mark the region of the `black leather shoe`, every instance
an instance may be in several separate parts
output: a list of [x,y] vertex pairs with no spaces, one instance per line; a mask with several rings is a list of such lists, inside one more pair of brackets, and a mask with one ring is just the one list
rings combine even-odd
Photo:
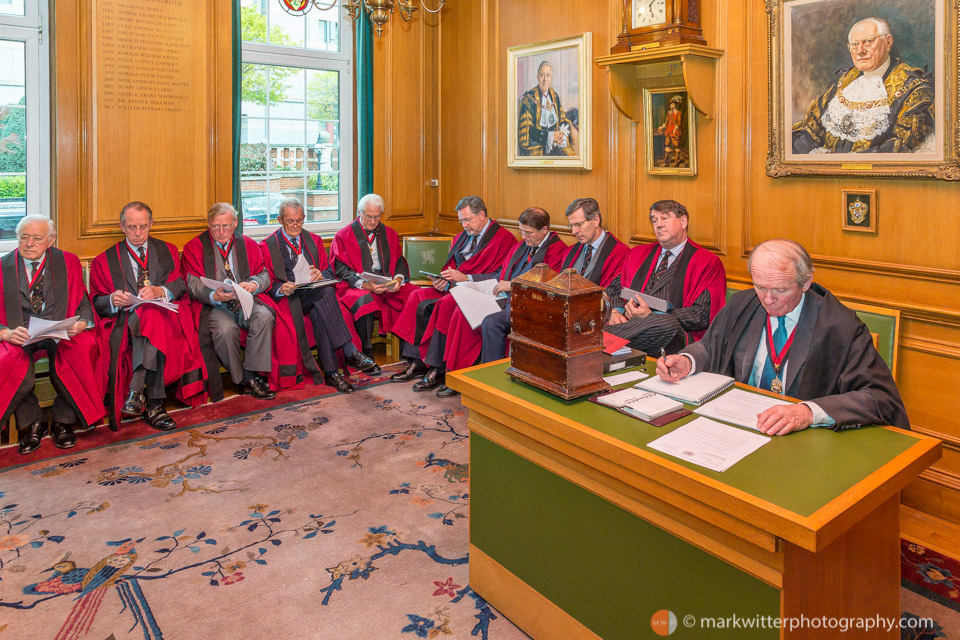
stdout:
[[345,358],[345,362],[349,367],[371,376],[380,375],[381,369],[371,357],[357,350],[351,357]]
[[445,385],[441,385],[438,389],[437,387],[436,396],[439,398],[448,398],[458,396],[461,394],[459,392]]
[[163,403],[149,405],[146,409],[142,417],[143,421],[153,428],[160,431],[168,431],[177,428],[175,420],[166,412]]
[[77,440],[71,425],[54,421],[50,430],[50,434],[56,447],[62,449],[68,449],[76,446]]
[[276,392],[270,390],[266,382],[259,377],[253,377],[249,383],[243,384],[240,385],[240,390],[243,395],[251,395],[256,398],[261,399],[272,399],[276,397]]
[[42,419],[38,419],[25,428],[18,431],[19,449],[19,453],[23,455],[31,453],[37,450],[40,446],[42,438],[47,435],[48,429],[46,422]]
[[445,374],[438,369],[431,367],[419,382],[415,383],[412,388],[414,392],[422,392],[435,389],[443,385],[445,380]]
[[353,386],[339,371],[332,372],[334,373],[325,374],[324,381],[326,385],[336,388],[340,392],[349,394],[354,392],[355,390]]
[[134,391],[130,391],[121,409],[122,415],[132,417],[139,416],[144,412],[145,404],[145,398],[143,392]]
[[422,377],[427,373],[428,369],[425,364],[415,361],[411,361],[403,371],[392,375],[390,378],[390,382],[398,383],[401,382],[409,382]]

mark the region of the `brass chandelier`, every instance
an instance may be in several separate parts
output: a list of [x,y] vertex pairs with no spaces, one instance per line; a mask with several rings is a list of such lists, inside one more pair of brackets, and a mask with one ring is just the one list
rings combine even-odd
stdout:
[[296,15],[305,15],[315,6],[322,11],[328,10],[336,6],[339,2],[346,11],[351,19],[355,21],[359,19],[361,7],[366,10],[375,29],[378,38],[382,36],[383,26],[388,20],[395,7],[399,9],[401,19],[406,23],[410,20],[414,12],[418,10],[420,5],[429,13],[438,13],[444,7],[446,0],[440,0],[436,9],[430,9],[424,0],[330,0],[328,4],[318,0],[279,0],[282,7],[289,13]]

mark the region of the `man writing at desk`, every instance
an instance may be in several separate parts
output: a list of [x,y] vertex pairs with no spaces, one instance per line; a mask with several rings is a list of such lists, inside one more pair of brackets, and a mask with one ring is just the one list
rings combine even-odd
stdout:
[[685,348],[677,355],[665,356],[657,361],[657,375],[672,383],[696,371],[707,371],[731,376],[740,382],[797,398],[804,402],[773,407],[758,414],[757,428],[767,435],[782,435],[816,425],[836,430],[856,428],[866,424],[887,424],[906,429],[910,428],[904,405],[888,367],[874,347],[869,329],[827,290],[813,282],[813,264],[807,251],[796,242],[777,238],[758,245],[747,262],[755,288],[737,293],[716,318],[701,340]]

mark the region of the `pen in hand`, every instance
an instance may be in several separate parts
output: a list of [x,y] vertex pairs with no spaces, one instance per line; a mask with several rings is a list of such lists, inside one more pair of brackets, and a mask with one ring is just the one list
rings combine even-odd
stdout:
[[661,359],[663,362],[665,368],[668,375],[670,375],[670,368],[667,364],[666,361],[666,357],[665,348],[661,346]]

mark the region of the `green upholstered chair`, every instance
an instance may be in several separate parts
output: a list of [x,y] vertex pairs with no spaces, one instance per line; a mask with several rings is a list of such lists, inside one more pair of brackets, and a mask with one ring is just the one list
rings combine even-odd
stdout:
[[403,254],[406,259],[410,269],[411,283],[417,285],[427,285],[431,283],[430,279],[420,273],[422,271],[433,273],[439,273],[442,268],[450,249],[452,238],[445,236],[409,236],[403,238]]
[[847,301],[843,301],[845,305],[856,312],[858,316],[867,326],[871,333],[876,348],[889,367],[895,381],[897,376],[897,368],[901,322],[899,310],[856,303]]

